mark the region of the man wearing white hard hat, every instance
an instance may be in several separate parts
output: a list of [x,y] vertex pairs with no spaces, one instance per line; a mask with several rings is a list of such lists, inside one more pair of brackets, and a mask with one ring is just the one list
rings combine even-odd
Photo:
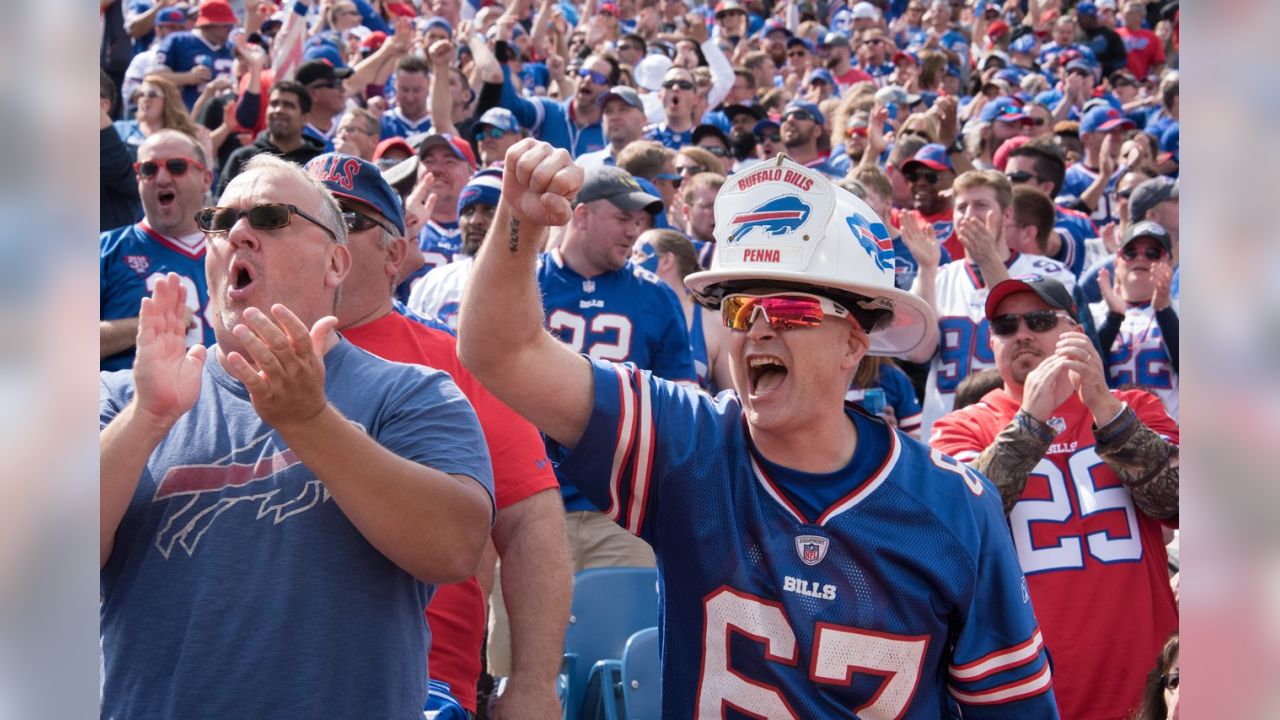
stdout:
[[731,389],[713,397],[627,366],[578,355],[544,331],[534,267],[546,227],[565,223],[584,174],[564,151],[527,139],[508,150],[501,201],[462,302],[459,354],[486,387],[544,431],[559,471],[605,513],[654,547],[662,579],[663,717],[721,717],[726,709],[764,718],[835,717],[855,708],[861,717],[942,717],[958,704],[966,717],[1056,718],[1050,669],[995,487],[977,473],[892,429],[881,420],[843,402],[848,384],[865,354],[907,354],[936,341],[936,321],[925,303],[894,287],[892,244],[885,226],[867,205],[814,171],[781,157],[733,176],[715,198],[717,252],[711,270],[689,275],[686,284],[700,304],[719,310],[729,331]]

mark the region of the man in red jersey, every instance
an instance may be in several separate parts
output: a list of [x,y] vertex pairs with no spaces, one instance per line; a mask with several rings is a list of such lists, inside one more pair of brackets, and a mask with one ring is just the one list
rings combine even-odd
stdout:
[[[558,719],[561,710],[554,689],[569,612],[572,584],[558,485],[536,429],[483,388],[457,358],[453,336],[395,311],[392,295],[401,262],[409,252],[400,200],[372,163],[332,152],[313,159],[306,167],[337,198],[347,224],[352,268],[342,287],[337,313],[342,334],[355,345],[391,361],[421,364],[448,372],[476,410],[493,461],[497,513],[491,537],[504,564],[501,579],[511,621],[513,670],[498,705],[523,718]],[[486,616],[486,601],[480,585],[474,576],[464,582],[440,587],[426,612],[431,634],[429,672],[432,679],[446,681],[461,704],[474,714]]]
[[1179,488],[1178,427],[1155,396],[1141,390],[1108,390],[1101,357],[1079,327],[1077,307],[1063,285],[1051,279],[1030,276],[1005,280],[993,287],[985,302],[992,347],[1004,386],[987,394],[982,401],[943,417],[934,424],[930,445],[978,469],[999,487],[1045,643],[1054,661],[1056,696],[1062,718],[1127,719],[1141,698],[1146,673],[1179,620],[1170,584],[1160,521],[1177,521]]

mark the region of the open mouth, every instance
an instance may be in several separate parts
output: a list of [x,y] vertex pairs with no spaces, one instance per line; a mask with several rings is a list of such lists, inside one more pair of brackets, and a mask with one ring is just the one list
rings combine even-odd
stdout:
[[748,378],[751,395],[756,397],[765,396],[776,390],[785,380],[788,374],[787,368],[784,362],[775,356],[765,355],[761,355],[748,358]]
[[232,263],[230,270],[230,279],[229,288],[232,296],[235,297],[245,295],[253,285],[255,281],[254,272],[250,264],[237,260]]
[[162,190],[157,193],[157,201],[161,207],[166,208],[172,205],[176,199],[176,193],[170,190]]

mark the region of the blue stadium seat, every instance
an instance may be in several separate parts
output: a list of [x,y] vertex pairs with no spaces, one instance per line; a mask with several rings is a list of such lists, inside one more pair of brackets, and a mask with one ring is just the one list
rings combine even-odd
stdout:
[[564,689],[564,720],[591,720],[613,715],[620,700],[614,680],[616,674],[609,671],[607,661],[620,662],[627,640],[639,630],[656,626],[658,605],[657,574],[654,568],[594,568],[576,574],[571,616],[566,633],[560,683]]
[[637,632],[628,640],[621,662],[621,683],[625,720],[661,720],[661,680],[658,629],[654,627]]

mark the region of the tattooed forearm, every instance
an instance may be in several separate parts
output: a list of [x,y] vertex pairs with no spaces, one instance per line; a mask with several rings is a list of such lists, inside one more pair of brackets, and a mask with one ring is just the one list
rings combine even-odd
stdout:
[[1162,438],[1138,419],[1134,411],[1127,407],[1118,418],[1095,431],[1097,453],[1130,491],[1138,508],[1146,514],[1158,520],[1178,516],[1179,482],[1179,448]]
[[1028,414],[1019,412],[994,440],[970,465],[986,476],[999,489],[1005,513],[1009,514],[1025,488],[1029,473],[1044,456],[1049,447],[1055,433],[1051,428]]
[[513,254],[518,253],[519,243],[519,220],[513,217],[510,224],[509,251]]

